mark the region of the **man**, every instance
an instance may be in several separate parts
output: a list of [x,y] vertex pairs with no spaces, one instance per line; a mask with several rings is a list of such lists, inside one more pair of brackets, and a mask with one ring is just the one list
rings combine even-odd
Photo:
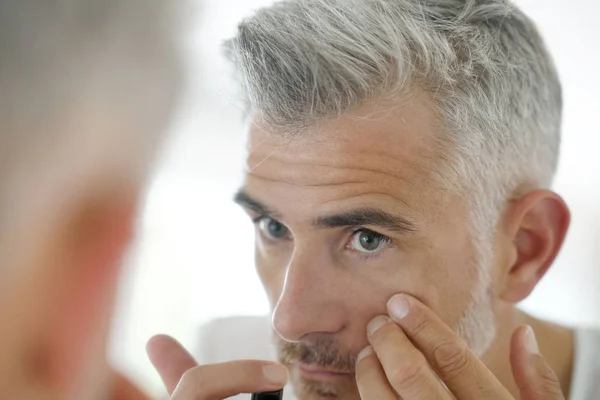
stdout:
[[0,213],[0,398],[22,400],[55,399],[138,399],[141,393],[120,377],[115,380],[106,363],[104,351],[122,258],[132,236],[137,204],[157,146],[167,125],[178,89],[181,70],[172,6],[163,1],[83,0],[46,1],[26,0],[3,0],[0,4]]
[[529,295],[550,267],[561,246],[569,224],[569,210],[560,196],[550,190],[558,159],[561,115],[561,88],[553,63],[533,23],[511,4],[501,0],[298,0],[277,3],[243,22],[227,47],[246,95],[250,120],[248,169],[245,184],[236,197],[257,226],[256,265],[273,310],[272,322],[280,360],[287,366],[298,399],[470,399],[553,398],[561,390],[531,390],[532,380],[523,378],[518,360],[540,353],[556,373],[563,393],[577,400],[597,399],[600,391],[594,376],[600,368],[585,360],[600,355],[600,336],[592,332],[571,330],[529,317],[514,306]]
[[[532,22],[510,3],[499,0],[292,0],[263,9],[240,25],[237,36],[226,45],[246,95],[250,121],[248,167],[245,184],[236,197],[257,226],[256,265],[273,310],[272,325],[279,358],[288,368],[296,398],[303,400],[332,398],[372,400],[389,399],[561,399],[563,393],[576,400],[596,399],[600,391],[594,378],[599,373],[600,337],[592,331],[573,331],[532,318],[514,306],[529,295],[552,264],[569,226],[569,211],[560,196],[550,190],[557,163],[560,138],[561,90],[554,66]],[[249,381],[266,382],[258,369],[241,366],[236,374],[219,374],[210,367],[200,367],[171,339],[159,336],[150,343],[150,353],[174,400],[223,398],[245,390]],[[214,324],[205,339],[225,334],[243,339],[248,331],[239,322]],[[255,342],[225,343],[226,348],[253,347]],[[202,347],[214,347],[215,341],[207,340]]]

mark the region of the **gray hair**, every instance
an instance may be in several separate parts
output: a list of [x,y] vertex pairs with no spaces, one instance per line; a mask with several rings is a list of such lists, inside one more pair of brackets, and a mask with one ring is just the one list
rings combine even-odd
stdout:
[[128,181],[137,184],[147,174],[154,150],[169,119],[179,87],[181,60],[178,47],[179,33],[175,28],[177,9],[167,0],[3,0],[0,4],[0,186],[1,216],[8,217],[22,200],[33,201],[32,191],[41,185],[47,188],[46,196],[53,190],[61,190],[60,181],[86,180],[94,169],[104,168],[120,174]]
[[425,90],[438,114],[440,129],[436,145],[442,161],[434,174],[435,180],[446,188],[459,191],[469,202],[478,233],[490,232],[496,222],[499,210],[509,197],[533,188],[550,186],[556,169],[559,150],[562,102],[560,84],[553,63],[533,23],[512,4],[504,0],[295,0],[281,2],[261,10],[240,24],[237,35],[226,44],[226,50],[236,69],[250,112],[273,126],[292,128],[294,132],[323,118],[339,116],[369,101],[401,99],[415,89]]

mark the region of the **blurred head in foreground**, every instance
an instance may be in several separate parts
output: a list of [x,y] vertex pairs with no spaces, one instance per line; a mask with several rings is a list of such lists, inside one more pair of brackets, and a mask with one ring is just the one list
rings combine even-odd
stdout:
[[61,1],[5,0],[0,3],[0,324],[0,399],[105,399],[111,390],[109,371],[104,360],[105,345],[122,257],[131,238],[139,195],[176,100],[180,63],[173,26],[174,15],[170,2],[159,0],[65,0]]

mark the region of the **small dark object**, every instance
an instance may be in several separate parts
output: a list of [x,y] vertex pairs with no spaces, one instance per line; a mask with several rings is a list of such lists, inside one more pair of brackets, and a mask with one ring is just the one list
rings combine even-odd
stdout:
[[255,393],[251,395],[251,400],[281,400],[283,397],[283,389],[275,392]]

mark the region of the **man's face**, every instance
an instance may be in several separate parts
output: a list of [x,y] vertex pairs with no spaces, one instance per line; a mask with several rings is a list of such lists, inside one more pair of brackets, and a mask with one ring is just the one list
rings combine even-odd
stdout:
[[268,130],[259,123],[253,124],[250,131],[248,167],[245,185],[236,198],[256,223],[256,266],[273,309],[273,325],[281,359],[290,369],[292,383],[300,399],[337,398],[358,398],[353,373],[356,354],[367,345],[366,325],[375,315],[386,314],[387,300],[396,293],[408,293],[422,300],[475,347],[474,338],[481,337],[483,328],[493,331],[493,319],[487,282],[478,272],[483,262],[470,235],[465,202],[458,196],[443,190],[434,183],[433,176],[439,157],[434,150],[435,118],[425,103],[416,100],[400,107],[369,105],[338,119],[323,121],[289,140],[278,132]]

